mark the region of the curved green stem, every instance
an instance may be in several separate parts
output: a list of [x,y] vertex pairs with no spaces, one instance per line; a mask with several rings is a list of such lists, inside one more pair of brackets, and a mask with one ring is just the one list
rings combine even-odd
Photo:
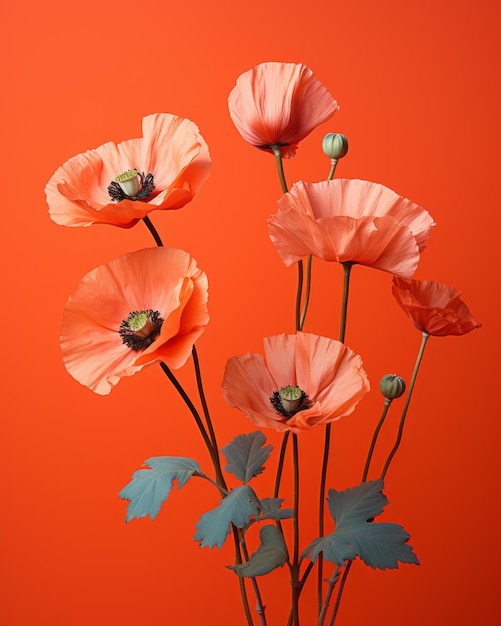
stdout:
[[328,181],[332,180],[334,176],[338,160],[333,158],[332,160],[331,158],[331,166],[329,174],[327,178]]
[[147,215],[143,218],[143,221],[152,235],[158,247],[163,247],[163,243],[158,232],[151,221],[149,217]]
[[[214,454],[214,460],[216,475],[221,484],[225,484],[225,482],[220,462],[219,449],[205,394],[198,355],[195,345],[193,346],[192,353],[199,395],[207,425],[208,432],[213,446]],[[256,578],[252,577],[251,581],[256,599],[256,607],[262,626],[266,626],[265,607],[262,601],[261,595]],[[238,529],[237,533],[245,560],[249,561],[249,556],[244,537],[242,533]]]
[[[223,498],[228,495],[227,486],[222,473],[220,465],[218,452],[214,447],[210,437],[196,408],[186,392],[177,379],[165,363],[160,362],[160,366],[182,398],[193,416],[200,431],[210,455],[217,476],[217,480],[214,484],[218,485],[219,490]],[[248,626],[253,626],[253,622],[249,607],[244,578],[239,577],[239,582],[244,610],[248,622]],[[264,615],[264,608],[255,577],[250,580],[256,593],[257,609],[260,616],[262,626],[266,626],[266,621]],[[240,549],[241,543],[246,553],[244,538],[240,539],[238,529],[234,528],[233,535],[235,546],[235,552],[236,562],[241,564],[242,560]]]
[[303,261],[299,260],[297,263],[298,274],[297,287],[296,299],[295,314],[295,323],[296,331],[301,330],[301,305],[303,284],[304,278],[303,265]]
[[220,492],[224,492],[224,496],[228,496],[230,492],[225,489],[222,488],[221,484],[211,478],[206,474],[202,472],[198,472],[193,475],[198,476],[206,480],[216,487]]
[[370,446],[366,460],[361,482],[366,482],[373,454],[377,441],[379,433],[383,425],[387,415],[392,399],[385,398],[384,406],[382,414],[375,429]]
[[[331,424],[327,424],[325,429],[324,446],[324,450],[319,495],[319,537],[324,536],[325,518],[325,501],[326,479],[328,466],[331,434]],[[340,322],[339,341],[344,343],[346,332],[348,303],[351,272],[353,266],[353,262],[346,262],[342,264],[343,266],[343,290]],[[317,596],[319,613],[323,604],[323,556],[321,553],[318,558]]]
[[351,270],[353,266],[353,262],[346,262],[342,263],[343,267],[343,277],[344,275],[343,288],[342,304],[341,313],[340,326],[339,337],[339,341],[343,343],[345,342],[346,327],[347,321],[347,314],[350,282]]
[[401,442],[402,438],[405,421],[408,409],[418,373],[423,356],[427,341],[430,335],[424,331],[422,334],[422,339],[420,347],[410,382],[401,416],[396,441],[386,461],[381,474],[381,478],[384,479],[391,463],[391,462],[397,451]]
[[214,452],[214,458],[216,462],[215,470],[218,477],[223,483],[224,481],[219,454],[219,448],[218,446],[215,432],[210,415],[205,395],[202,378],[198,355],[195,344],[192,349],[192,354],[196,377],[198,390],[207,426],[208,431],[212,444]]
[[[183,400],[192,414],[198,427],[209,453],[217,474],[217,458],[211,441],[208,435],[207,431],[197,410],[193,403],[184,389],[170,369],[165,363],[161,361],[160,366]],[[226,489],[226,485],[223,479],[222,486],[225,491]]]
[[283,161],[281,153],[279,146],[271,146],[271,148],[275,157],[276,164],[279,178],[283,194],[288,192],[288,187],[286,182],[285,175],[283,167]]
[[286,450],[288,441],[290,435],[290,431],[286,431],[283,436],[279,459],[276,476],[274,492],[274,497],[277,498],[279,497],[279,493],[281,478],[283,470],[284,463]]
[[299,330],[302,330],[304,325],[309,303],[311,288],[312,261],[312,255],[307,256],[306,282],[305,280],[305,294],[302,312],[300,317],[299,322],[296,320]]

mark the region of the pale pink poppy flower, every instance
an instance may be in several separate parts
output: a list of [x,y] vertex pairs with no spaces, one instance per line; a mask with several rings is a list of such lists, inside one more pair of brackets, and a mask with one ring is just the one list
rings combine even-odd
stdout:
[[460,298],[460,292],[448,285],[433,281],[405,280],[394,278],[392,291],[396,300],[418,330],[433,336],[464,335],[482,326],[475,319],[466,305]]
[[239,76],[228,98],[230,116],[240,134],[247,142],[260,149],[272,152],[272,147],[280,148],[282,156],[288,158],[294,156],[299,143],[318,126],[332,117],[339,108],[338,104],[326,89],[315,77],[309,68],[301,64],[273,62],[260,64]]
[[100,395],[108,394],[122,377],[132,375],[148,365],[162,360],[170,369],[179,369],[191,354],[194,343],[201,335],[209,320],[207,305],[207,278],[190,255],[182,250],[158,247],[132,252],[96,268],[83,277],[68,300],[64,310],[61,339],[63,360],[67,370],[75,379]]
[[142,118],[143,137],[124,141],[118,144],[110,142],[69,159],[56,171],[47,184],[45,190],[50,216],[57,223],[66,226],[88,226],[92,224],[109,224],[126,228],[131,227],[153,210],[179,209],[191,200],[209,176],[211,161],[208,148],[196,125],[187,119],[170,114],[153,114]]
[[278,200],[278,211],[268,222],[270,237],[283,262],[289,266],[310,254],[326,261],[349,262],[368,266],[410,279],[416,270],[421,252],[425,247],[435,222],[425,209],[380,184],[362,180],[335,179],[316,183],[298,182]]
[[264,338],[264,355],[248,353],[242,356],[230,358],[226,365],[222,387],[226,402],[241,411],[257,426],[298,433],[317,425],[330,423],[351,414],[360,400],[369,390],[369,383],[360,356],[338,341],[313,334],[299,332],[292,335],[283,335]]

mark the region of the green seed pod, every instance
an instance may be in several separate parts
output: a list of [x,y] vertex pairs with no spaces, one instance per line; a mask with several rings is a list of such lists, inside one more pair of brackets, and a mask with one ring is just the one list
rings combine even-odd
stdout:
[[391,400],[398,398],[405,392],[406,386],[405,382],[403,378],[394,374],[389,374],[382,377],[380,384],[380,390],[384,397]]
[[326,156],[332,159],[339,159],[345,156],[348,150],[348,140],[344,135],[336,133],[329,133],[322,139],[322,150]]

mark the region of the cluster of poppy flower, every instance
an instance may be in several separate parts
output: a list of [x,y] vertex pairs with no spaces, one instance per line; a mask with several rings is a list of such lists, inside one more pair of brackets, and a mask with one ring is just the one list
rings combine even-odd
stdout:
[[[148,215],[153,211],[181,209],[199,192],[212,169],[208,146],[193,121],[165,113],[144,117],[142,138],[106,144],[69,159],[53,174],[45,189],[50,216],[58,224],[77,227],[103,223],[129,229],[142,219],[150,230],[158,246],[129,253],[94,269],[83,277],[66,303],[63,316],[61,344],[65,367],[76,380],[98,394],[107,395],[120,380],[158,362],[173,381],[172,371],[181,368],[192,354],[196,362],[195,344],[209,322],[207,277],[188,252],[164,246]],[[297,182],[288,190],[282,176],[283,196],[277,201],[277,212],[268,220],[269,238],[287,267],[311,256],[349,266],[360,264],[393,274],[393,296],[426,341],[429,336],[463,335],[480,326],[454,288],[435,282],[412,279],[435,223],[426,210],[381,184],[361,180],[333,179],[336,161],[348,151],[345,137],[331,134],[324,139],[323,148],[333,165],[328,180],[316,183]],[[326,425],[326,439],[332,422],[351,414],[370,387],[361,358],[341,341],[304,332],[299,322],[295,333],[264,338],[264,353],[231,357],[226,364],[222,385],[225,401],[245,414],[256,425],[295,435],[318,425]],[[280,175],[282,159],[294,157],[299,143],[315,128],[332,117],[340,106],[306,66],[289,63],[262,63],[239,77],[228,99],[230,117],[246,142],[276,157]],[[401,395],[406,388],[403,380],[390,374],[382,379],[380,388],[387,400]],[[214,459],[219,488],[225,490],[216,441],[205,440]],[[296,625],[299,588],[297,553],[291,571],[294,578],[293,611]],[[382,480],[399,443],[395,444],[383,470]],[[401,421],[402,427],[413,383],[412,379]],[[379,567],[396,567],[394,556]],[[371,447],[364,472],[364,484],[372,451]],[[404,562],[418,562],[414,555]],[[373,485],[380,492],[380,482]]]
[[[97,393],[106,394],[122,378],[160,360],[175,370],[184,364],[207,323],[207,278],[187,252],[165,248],[152,248],[125,255],[93,270],[83,278],[65,306],[61,343],[65,365],[72,376]],[[434,282],[411,280],[435,222],[423,208],[382,185],[364,180],[335,179],[317,183],[296,182],[278,201],[278,211],[268,222],[271,241],[287,266],[310,254],[326,261],[365,265],[394,274],[394,297],[420,331],[438,336],[463,334],[479,326],[454,289]],[[154,114],[143,118],[143,137],[116,144],[109,143],[71,158],[56,171],[45,188],[51,219],[64,226],[113,225],[128,229],[155,210],[176,210],[188,203],[201,188],[210,173],[211,161],[207,145],[194,122],[171,114]],[[336,341],[307,334],[289,337],[272,337],[265,340],[265,358],[255,354],[229,360],[223,385],[228,403],[239,408],[258,425],[298,431],[348,415],[368,387],[359,357]],[[241,75],[229,96],[229,113],[244,140],[264,151],[279,150],[281,157],[292,158],[301,140],[338,110],[337,103],[306,66],[286,63],[264,63]],[[310,398],[308,405],[290,415],[278,413],[269,401],[270,391],[292,385],[305,390]],[[136,341],[125,341],[124,336],[140,338]],[[158,319],[152,324],[148,311]]]

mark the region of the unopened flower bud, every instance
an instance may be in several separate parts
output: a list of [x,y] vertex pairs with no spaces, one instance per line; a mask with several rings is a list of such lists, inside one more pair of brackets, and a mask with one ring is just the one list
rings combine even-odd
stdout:
[[405,392],[406,386],[405,382],[403,378],[394,374],[388,374],[383,377],[380,382],[380,390],[385,398],[392,400],[400,397]]
[[326,156],[332,159],[339,159],[345,156],[348,150],[348,140],[344,135],[336,133],[329,133],[322,139],[322,150]]

